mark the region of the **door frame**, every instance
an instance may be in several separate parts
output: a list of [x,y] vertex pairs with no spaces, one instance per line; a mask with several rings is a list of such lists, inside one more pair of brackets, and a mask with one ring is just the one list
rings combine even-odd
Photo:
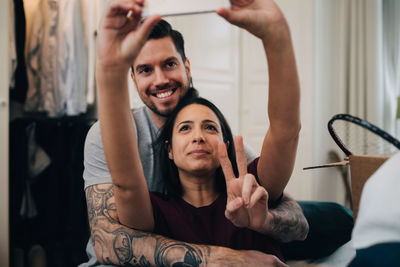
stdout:
[[0,115],[0,266],[9,266],[10,262],[9,233],[9,74],[9,61],[8,63],[9,55],[8,51],[9,49],[9,23],[10,1],[6,0],[7,1],[0,1],[0,26],[2,34],[0,36]]

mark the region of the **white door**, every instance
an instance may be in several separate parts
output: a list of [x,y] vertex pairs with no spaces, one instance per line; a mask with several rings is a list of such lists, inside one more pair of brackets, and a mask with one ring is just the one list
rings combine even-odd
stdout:
[[[300,80],[301,92],[301,114],[302,126],[298,151],[295,168],[287,190],[290,194],[298,200],[303,199],[313,199],[314,197],[312,190],[312,172],[306,172],[302,170],[303,167],[312,165],[313,125],[312,113],[313,101],[313,92],[314,88],[313,81],[313,33],[314,29],[313,24],[313,0],[291,1],[293,0],[276,0],[282,10],[290,26]],[[245,140],[254,148],[258,151],[260,150],[265,133],[269,124],[267,117],[267,104],[268,76],[265,55],[261,42],[253,36],[246,32],[242,32],[241,37],[241,48],[242,54],[240,71],[243,75],[241,86],[241,107],[242,105],[241,129]]]
[[239,78],[238,73],[239,55],[239,31],[214,13],[201,14],[169,18],[168,21],[179,31],[183,34],[185,41],[185,52],[190,61],[194,85],[199,91],[201,96],[210,100],[220,109],[227,119],[232,129],[233,133],[238,133],[239,129]]
[[0,266],[9,266],[9,212],[8,214],[9,206],[9,190],[8,157],[9,147],[8,149],[9,131],[9,79],[8,70],[8,53],[9,43],[8,39],[9,35],[9,15],[10,11],[9,6],[9,0],[4,1],[0,1],[0,27],[1,31],[0,38]]

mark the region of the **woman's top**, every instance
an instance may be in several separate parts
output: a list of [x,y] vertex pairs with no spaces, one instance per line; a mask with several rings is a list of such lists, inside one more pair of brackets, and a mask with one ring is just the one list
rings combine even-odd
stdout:
[[[192,243],[214,245],[228,247],[234,249],[255,250],[274,255],[283,260],[279,242],[268,236],[246,228],[240,228],[233,225],[225,216],[225,212],[227,197],[226,193],[220,194],[216,200],[208,206],[196,208],[179,197],[165,195],[158,193],[150,193],[153,209],[155,225],[154,232],[161,235],[169,237],[173,239]],[[249,172],[256,176],[256,164],[249,164]]]

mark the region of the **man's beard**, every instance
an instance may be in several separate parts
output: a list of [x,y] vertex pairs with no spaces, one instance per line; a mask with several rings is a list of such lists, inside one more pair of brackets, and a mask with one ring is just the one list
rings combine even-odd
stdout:
[[[155,104],[153,103],[150,104],[152,105],[146,105],[152,112],[159,116],[166,118],[170,116],[181,100],[188,92],[191,85],[191,79],[190,77],[189,82],[188,84],[181,85],[183,84],[177,84],[176,87],[181,88],[185,90],[184,94],[180,95],[178,100],[177,104],[173,107],[164,111],[159,110]],[[175,93],[177,93],[176,91]]]
[[[168,109],[164,111],[163,112],[158,109],[153,103],[152,105],[147,107],[154,113],[159,116],[164,117],[166,118],[170,116],[173,111],[175,107],[170,109]],[[179,100],[181,99],[180,97]]]

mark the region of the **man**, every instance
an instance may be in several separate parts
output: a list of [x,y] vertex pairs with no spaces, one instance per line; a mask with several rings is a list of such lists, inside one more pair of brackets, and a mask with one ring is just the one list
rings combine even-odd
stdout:
[[[188,90],[191,78],[189,60],[185,57],[183,49],[183,39],[174,31],[171,36],[158,37],[157,26],[151,34],[149,40],[145,42],[146,30],[150,28],[160,19],[154,16],[146,19],[142,25],[138,25],[139,7],[144,1],[112,1],[101,26],[98,42],[98,56],[97,77],[105,81],[116,74],[120,75],[119,65],[133,64],[133,78],[140,97],[147,107],[133,111],[137,138],[145,176],[151,191],[163,191],[162,174],[157,173],[158,155],[153,155],[152,142],[157,137],[157,132],[180,99]],[[200,259],[203,265],[256,265],[279,264],[278,260],[272,256],[253,251],[236,251],[226,248],[212,246],[188,244],[148,233],[133,230],[123,226],[118,223],[111,179],[106,165],[98,123],[89,132],[85,147],[85,187],[92,241],[88,245],[88,251],[93,253],[89,264],[96,264],[96,255],[102,264],[129,265],[193,265],[192,258]],[[299,87],[294,55],[287,23],[277,5],[272,1],[258,0],[238,1],[232,0],[232,9],[221,9],[216,12],[233,24],[241,26],[262,40],[268,59],[270,78],[270,98],[277,103],[269,103],[271,127],[269,131],[269,136],[264,143],[271,149],[271,159],[260,165],[267,166],[273,170],[267,181],[260,181],[263,186],[267,188],[271,199],[276,200],[280,198],[291,173],[281,173],[282,164],[294,165],[295,154],[300,126],[299,113]],[[304,239],[307,232],[307,225],[302,224],[289,226],[288,222],[293,222],[300,209],[296,203],[283,197],[281,205],[271,212],[282,220],[272,227],[284,229],[275,229],[277,233],[287,233],[279,238],[283,240]],[[278,152],[287,159],[284,163],[273,156],[275,144],[279,142],[286,144],[286,149]],[[127,10],[133,10],[133,21],[129,22],[126,18]],[[291,211],[289,218],[280,215],[282,209]],[[120,87],[127,86],[126,81],[120,81]],[[93,244],[96,251],[95,257],[91,248]]]

